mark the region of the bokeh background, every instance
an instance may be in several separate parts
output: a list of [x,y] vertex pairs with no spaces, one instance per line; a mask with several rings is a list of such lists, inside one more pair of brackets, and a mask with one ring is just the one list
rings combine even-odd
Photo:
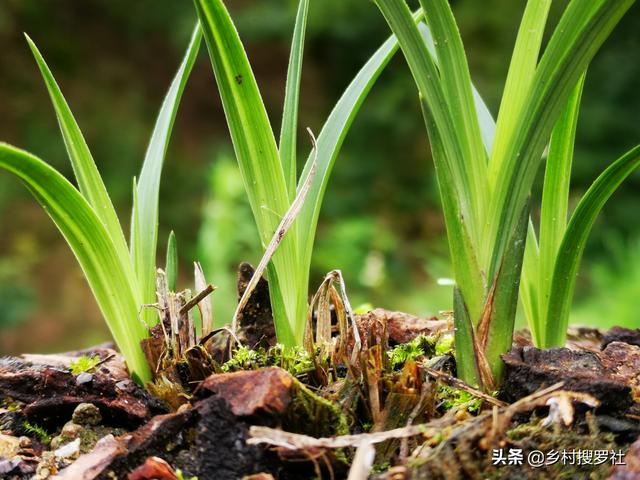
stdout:
[[[69,176],[71,171],[47,94],[22,34],[27,31],[41,49],[74,111],[127,229],[133,176],[138,173],[156,113],[185,48],[194,20],[191,2],[164,0],[0,0],[0,139],[36,153]],[[313,265],[312,288],[318,285],[324,273],[335,268],[343,269],[352,301],[428,315],[450,308],[451,287],[438,285],[437,279],[451,276],[432,163],[414,86],[401,55],[397,55],[363,106],[338,158],[322,211]],[[221,287],[214,297],[218,315],[231,315],[235,267],[240,260],[258,261],[260,251],[233,155],[209,61],[202,51],[181,104],[165,168],[161,199],[159,251],[163,254],[168,232],[175,229],[179,244],[182,286],[190,286],[190,263],[199,258],[210,280]],[[14,178],[0,171],[0,354],[76,349],[110,338],[73,256],[47,216]],[[577,198],[607,164],[640,140],[640,6],[634,6],[592,64],[584,92],[572,181],[573,193]],[[612,199],[594,229],[580,274],[572,322],[604,326],[619,324],[640,327],[636,304],[640,293],[640,175],[635,174]],[[311,2],[299,123],[318,133],[327,114],[352,77],[389,32],[372,1],[317,0]],[[511,0],[456,0],[452,3],[464,38],[474,81],[495,115],[524,2]],[[248,50],[270,117],[279,125],[290,39],[297,1],[289,0],[235,0],[227,2]],[[301,160],[309,150],[306,136],[300,133]],[[564,2],[555,2],[550,22],[555,21]]]

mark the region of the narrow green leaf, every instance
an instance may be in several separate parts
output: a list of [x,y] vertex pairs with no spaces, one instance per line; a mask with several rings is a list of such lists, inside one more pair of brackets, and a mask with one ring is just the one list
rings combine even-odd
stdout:
[[166,275],[169,291],[177,292],[178,261],[177,240],[174,231],[172,230],[168,238],[166,258]]
[[[279,223],[289,206],[289,197],[286,180],[273,133],[256,81],[239,36],[222,0],[194,0],[209,53],[240,169],[263,247],[268,244]],[[268,270],[271,298],[276,324],[288,324],[301,323],[307,308],[300,299],[300,290],[305,291],[298,268],[297,239],[295,235],[286,235],[272,260],[272,266]],[[274,298],[280,293],[286,296],[280,299]],[[280,288],[278,283],[282,283],[287,288]]]
[[[155,303],[155,278],[158,224],[159,192],[162,169],[172,130],[178,108],[185,86],[198,54],[202,35],[200,29],[197,25],[193,33],[184,58],[178,70],[166,95],[157,118],[146,153],[137,188],[137,198],[133,214],[135,218],[134,224],[138,230],[138,237],[131,239],[131,255],[140,287],[141,298],[143,303]],[[147,323],[155,323],[156,316],[149,308],[144,313],[144,318]]]
[[538,62],[541,45],[551,0],[528,0],[524,12],[517,36],[501,101],[496,129],[496,145],[492,152],[490,167],[490,181],[494,183],[501,181],[499,174],[502,170],[506,148],[509,140],[513,135],[522,106],[529,92]]
[[128,250],[122,229],[112,203],[86,142],[70,109],[48,66],[33,41],[25,34],[26,39],[40,70],[54,107],[64,141],[80,191],[92,207],[104,225],[108,234],[113,241],[119,256],[123,257],[127,255]]
[[[473,99],[474,103],[482,141],[487,157],[490,155],[495,135],[496,127],[495,121],[492,115],[477,89],[472,82],[471,86]],[[419,22],[418,27],[428,50],[437,64],[439,64],[434,41],[431,33],[425,22]],[[417,14],[414,14],[414,18],[422,13],[420,9]]]
[[226,8],[221,0],[194,0],[206,41],[239,164],[263,244],[268,243],[289,203],[284,175],[272,129],[253,73],[240,39]]
[[434,41],[438,68],[444,93],[457,135],[457,141],[461,146],[467,171],[471,178],[474,198],[477,203],[476,217],[479,224],[483,222],[487,205],[488,186],[487,181],[487,159],[476,111],[470,74],[462,41],[452,12],[447,0],[430,0],[428,4],[425,0],[420,1]]
[[152,377],[139,343],[147,334],[145,327],[138,319],[139,304],[137,300],[135,280],[127,267],[129,261],[128,256],[121,257],[104,225],[89,204],[75,188],[58,172],[38,158],[28,153],[6,144],[0,142],[0,167],[19,177],[55,223],[73,251],[85,275],[114,338],[119,346],[133,375],[143,382],[147,381]]
[[496,220],[488,223],[484,238],[491,257],[488,275],[490,280],[499,268],[502,256],[518,221],[518,215],[528,196],[540,164],[543,151],[556,121],[570,94],[590,61],[634,0],[573,0],[563,15],[551,39],[537,68],[529,93],[518,118],[518,124],[506,150],[504,166],[499,173],[500,180],[493,194],[489,217]]
[[[584,82],[584,74],[571,95],[552,132],[547,159],[543,186],[539,238],[539,300],[538,312],[543,314],[547,312],[554,267],[560,245],[567,226],[570,181],[576,130],[580,103]],[[541,326],[547,325],[547,319],[543,317],[534,322]]]
[[543,347],[547,348],[564,345],[569,316],[577,274],[582,255],[588,236],[597,217],[608,200],[618,187],[640,164],[640,144],[626,153],[607,168],[595,181],[585,194],[577,206],[571,217],[557,255],[547,313],[547,329],[544,341]]
[[532,335],[534,344],[538,346],[542,344],[542,334],[543,328],[541,324],[541,317],[538,310],[539,302],[539,294],[538,290],[539,286],[539,250],[538,243],[534,227],[530,219],[529,222],[522,269],[522,274],[520,288],[520,296],[522,307]]
[[280,134],[279,151],[280,157],[287,183],[290,202],[295,198],[297,166],[297,134],[299,98],[305,35],[307,20],[309,0],[300,0],[297,13],[291,47],[287,76],[282,124]]

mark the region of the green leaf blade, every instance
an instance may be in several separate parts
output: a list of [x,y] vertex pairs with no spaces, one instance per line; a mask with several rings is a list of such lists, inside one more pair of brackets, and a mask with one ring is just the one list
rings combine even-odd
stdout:
[[166,261],[166,266],[165,264],[166,271],[167,285],[170,292],[177,292],[178,261],[177,241],[174,231],[172,230],[168,238]]
[[556,121],[570,94],[590,61],[634,0],[599,0],[573,0],[563,15],[547,47],[538,67],[528,96],[522,108],[517,126],[506,150],[504,167],[499,174],[501,180],[493,193],[489,216],[497,221],[487,222],[487,230],[484,236],[490,252],[489,278],[493,277],[500,265],[502,256],[518,221],[518,215],[528,196],[540,164],[543,151]]
[[[584,82],[584,74],[572,93],[552,132],[547,159],[544,178],[540,219],[539,244],[539,300],[538,312],[546,314],[548,307],[547,303],[549,299],[554,267],[560,246],[565,232],[568,218],[569,190],[576,130],[580,103]],[[540,318],[537,322],[541,327],[548,323],[546,318]]]
[[287,74],[284,106],[279,145],[279,153],[287,183],[290,202],[295,198],[297,167],[297,134],[299,99],[305,36],[309,4],[309,0],[300,0],[296,18]]
[[139,304],[137,300],[135,279],[128,268],[128,257],[122,258],[103,224],[89,204],[75,188],[59,173],[41,160],[28,153],[6,144],[0,142],[0,167],[19,177],[53,220],[73,251],[86,277],[110,329],[124,356],[133,375],[143,382],[152,377],[139,342],[148,335],[145,328],[138,318]]
[[[314,241],[320,210],[330,175],[341,148],[358,111],[384,69],[398,50],[398,44],[395,36],[391,36],[378,48],[356,75],[337,102],[322,128],[317,138],[317,150],[308,157],[301,178],[306,178],[316,160],[316,173],[305,203],[298,217],[299,224],[307,227],[299,229],[300,243],[302,247],[301,269],[307,272],[310,266]],[[421,17],[421,13],[413,16],[416,21]]]
[[571,217],[559,249],[555,266],[547,313],[547,329],[543,347],[547,348],[564,345],[566,338],[566,333],[577,273],[587,239],[595,220],[606,203],[622,182],[634,171],[640,166],[640,144],[626,153],[607,168],[596,180],[588,190],[577,206]]
[[25,35],[28,44],[39,68],[51,99],[65,144],[80,191],[87,200],[103,223],[119,254],[124,257],[128,250],[121,226],[110,198],[82,133],[52,73],[38,49],[29,36]]
[[[226,7],[221,0],[194,0],[195,5],[206,42],[242,177],[259,233],[263,248],[267,246],[289,206],[289,195],[287,183],[274,136],[256,81],[240,38]],[[289,322],[291,330],[296,330],[293,324],[301,324],[306,313],[306,284],[299,269],[298,238],[294,235],[286,235],[272,259],[277,275],[269,275],[272,304],[276,323]],[[282,299],[275,299],[276,292],[282,292],[286,297]],[[286,286],[281,289],[276,282]],[[304,302],[299,299],[304,296]]]
[[487,158],[481,135],[475,104],[470,74],[462,41],[451,9],[447,0],[432,0],[428,2],[419,0],[427,19],[434,42],[441,82],[457,135],[457,139],[463,150],[464,161],[471,179],[472,197],[475,203],[475,216],[479,224],[483,223],[488,200],[487,169]]
[[[155,278],[158,229],[159,193],[162,169],[178,107],[188,79],[198,54],[202,36],[199,26],[195,27],[183,60],[164,99],[153,130],[147,150],[136,190],[136,198],[132,215],[137,235],[131,238],[131,256],[140,288],[140,294],[143,303],[155,303]],[[146,323],[155,323],[156,315],[150,310],[143,313]]]
[[494,184],[500,180],[499,174],[505,161],[504,159],[509,139],[512,138],[522,106],[530,89],[534,77],[551,0],[531,0],[527,2],[518,32],[501,101],[496,129],[496,144],[493,150],[490,165],[490,181]]

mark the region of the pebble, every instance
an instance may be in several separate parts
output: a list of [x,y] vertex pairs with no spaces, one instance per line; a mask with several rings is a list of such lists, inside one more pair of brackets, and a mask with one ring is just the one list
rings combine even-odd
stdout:
[[66,444],[54,451],[55,457],[59,459],[74,459],[78,457],[80,453],[80,445],[81,441],[78,437],[77,439],[71,442]]
[[17,455],[20,450],[20,439],[16,437],[0,434],[0,458],[9,459]]
[[78,374],[76,378],[76,383],[77,385],[81,385],[86,383],[90,383],[93,379],[93,375],[91,373],[85,372],[81,372],[83,373]]
[[100,424],[102,420],[102,417],[99,409],[94,405],[90,403],[80,403],[75,409],[72,416],[72,420],[75,424],[89,426],[95,426]]

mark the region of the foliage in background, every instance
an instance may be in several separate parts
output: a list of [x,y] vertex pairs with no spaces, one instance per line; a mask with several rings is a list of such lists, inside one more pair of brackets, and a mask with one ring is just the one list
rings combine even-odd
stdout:
[[606,242],[607,257],[594,262],[586,268],[590,285],[586,288],[579,306],[571,312],[571,322],[581,325],[589,325],[604,329],[615,326],[626,325],[630,328],[638,328],[638,305],[637,301],[640,290],[640,238],[634,238],[625,240],[619,235],[610,234]]
[[241,177],[234,159],[227,155],[221,154],[216,158],[208,176],[208,189],[207,198],[202,209],[202,223],[198,233],[197,256],[207,277],[215,284],[216,290],[213,295],[214,318],[218,326],[228,321],[234,313],[238,298],[236,282],[238,264],[242,261],[256,261],[259,244],[257,232],[251,216],[251,211],[246,199]]

